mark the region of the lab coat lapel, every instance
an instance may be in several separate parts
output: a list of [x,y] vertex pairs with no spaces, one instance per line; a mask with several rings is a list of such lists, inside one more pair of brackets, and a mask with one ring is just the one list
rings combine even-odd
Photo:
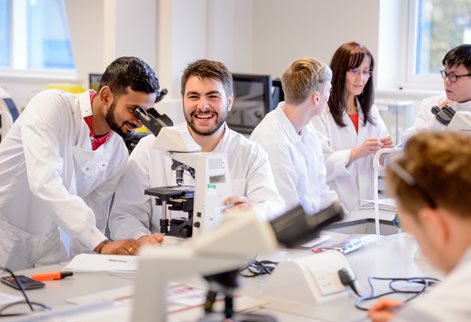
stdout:
[[362,142],[357,142],[357,144],[361,144],[367,136],[367,127],[363,126],[365,118],[362,112],[359,112],[358,127],[358,140]]
[[357,133],[352,121],[346,112],[344,112],[343,115],[343,122],[347,125],[346,127],[347,132],[348,130],[349,135],[356,138],[357,137]]

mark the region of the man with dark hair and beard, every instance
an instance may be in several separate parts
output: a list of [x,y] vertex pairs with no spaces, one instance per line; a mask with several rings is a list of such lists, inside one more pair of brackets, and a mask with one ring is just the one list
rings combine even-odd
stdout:
[[[257,143],[250,141],[240,134],[228,128],[225,122],[234,100],[232,75],[223,63],[207,60],[197,60],[186,67],[181,80],[181,90],[183,105],[183,110],[189,133],[204,152],[213,152],[226,153],[230,172],[233,196],[225,201],[225,205],[232,205],[231,209],[251,207],[263,218],[269,218],[280,214],[284,209],[284,203],[277,191],[267,155]],[[140,140],[130,157],[126,171],[118,185],[113,206],[110,213],[109,226],[111,237],[116,239],[133,238],[143,243],[158,244],[162,242],[162,236],[156,232],[160,231],[161,206],[157,206],[150,196],[143,194],[144,189],[153,187],[175,185],[175,171],[171,170],[172,160],[164,152],[151,148],[155,137],[151,135]]]
[[141,244],[135,240],[108,241],[104,234],[110,202],[120,177],[125,169],[128,153],[122,138],[141,125],[132,112],[138,107],[146,109],[153,107],[159,87],[154,71],[143,61],[134,57],[120,57],[110,64],[104,73],[97,93],[89,91],[76,95],[53,89],[43,91],[34,96],[0,145],[0,244],[0,265],[15,270],[60,262],[68,259],[66,250],[61,240],[59,228],[63,229],[71,238],[71,252],[92,251],[109,254],[134,254]]

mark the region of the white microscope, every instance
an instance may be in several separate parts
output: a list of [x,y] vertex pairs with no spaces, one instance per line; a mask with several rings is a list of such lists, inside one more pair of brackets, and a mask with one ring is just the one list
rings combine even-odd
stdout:
[[[224,206],[224,201],[232,195],[230,177],[227,159],[224,153],[201,152],[201,148],[193,139],[189,133],[185,123],[174,127],[168,117],[159,114],[154,110],[148,111],[138,108],[135,114],[141,121],[156,137],[153,148],[165,151],[174,162],[172,168],[177,173],[175,186],[158,187],[147,189],[146,194],[156,197],[156,203],[162,206],[162,217],[160,221],[161,232],[165,234],[184,238],[195,237],[212,229],[221,219]],[[187,220],[168,219],[167,209],[188,212]],[[183,180],[183,171],[188,171],[195,180],[194,186],[185,186]],[[166,120],[162,121],[163,116]]]
[[431,110],[434,115],[435,115],[437,120],[444,125],[453,130],[462,131],[471,134],[471,112],[467,111],[460,111],[456,112],[451,106],[445,105],[441,110],[438,106],[433,106]]
[[[224,216],[217,228],[193,241],[185,241],[178,245],[171,245],[164,247],[148,246],[139,251],[139,265],[130,321],[167,321],[167,286],[170,281],[191,275],[203,275],[210,277],[227,273],[223,287],[230,289],[226,296],[232,297],[231,285],[235,285],[233,279],[237,278],[238,269],[245,266],[254,255],[272,252],[276,250],[279,244],[289,248],[294,247],[314,238],[327,226],[336,221],[340,220],[345,216],[339,203],[335,203],[314,215],[307,215],[301,205],[268,222],[263,222],[258,219],[255,213],[251,210],[232,212]],[[244,314],[235,314],[232,309],[226,307],[224,311],[224,317],[219,315],[219,321],[225,319],[233,321],[274,321],[269,317],[260,315]]]

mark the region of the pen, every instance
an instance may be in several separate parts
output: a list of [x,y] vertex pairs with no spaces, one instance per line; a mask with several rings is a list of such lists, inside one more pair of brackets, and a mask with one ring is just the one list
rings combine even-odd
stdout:
[[38,274],[32,274],[30,278],[36,281],[55,280],[59,280],[69,276],[73,276],[73,272],[68,271],[65,271],[61,272],[54,272]]

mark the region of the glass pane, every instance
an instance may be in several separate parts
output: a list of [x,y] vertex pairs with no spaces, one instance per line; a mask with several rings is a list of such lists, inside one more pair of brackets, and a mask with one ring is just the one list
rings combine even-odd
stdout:
[[10,65],[9,55],[10,47],[10,40],[9,36],[10,32],[9,0],[0,0],[0,67],[6,67]]
[[416,60],[416,74],[429,74],[438,73],[442,68],[441,62],[445,54],[451,49],[463,43],[471,43],[471,0],[419,0],[418,7],[418,30]]
[[68,28],[63,0],[28,0],[28,43],[29,47],[28,58],[28,67],[32,69],[56,68],[63,69],[73,69],[74,67],[71,49],[69,39]]

